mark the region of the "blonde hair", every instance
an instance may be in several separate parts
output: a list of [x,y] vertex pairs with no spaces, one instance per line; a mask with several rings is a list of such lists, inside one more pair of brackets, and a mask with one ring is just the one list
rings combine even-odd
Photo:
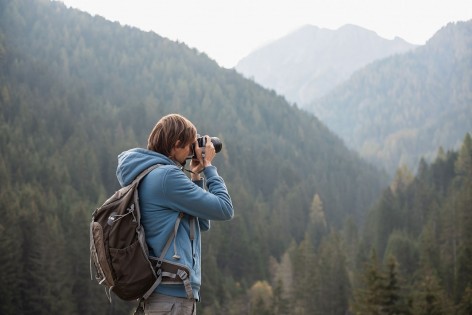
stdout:
[[178,114],[170,114],[163,117],[158,121],[149,135],[147,149],[160,153],[166,156],[170,156],[172,148],[179,139],[180,141],[180,147],[184,147],[189,144],[194,142],[196,137],[196,127],[186,118]]

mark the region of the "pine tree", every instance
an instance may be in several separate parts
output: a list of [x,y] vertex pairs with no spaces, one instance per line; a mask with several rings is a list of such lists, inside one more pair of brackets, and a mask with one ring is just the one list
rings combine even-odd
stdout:
[[460,185],[453,200],[453,207],[457,210],[457,215],[459,230],[457,269],[456,288],[457,300],[459,300],[468,285],[472,284],[472,140],[471,136],[467,134],[460,150],[458,158],[456,162],[457,182],[456,184]]
[[322,239],[328,232],[328,228],[323,207],[322,201],[319,195],[315,194],[312,201],[309,214],[309,222],[306,231],[306,237],[310,239],[313,244],[315,250],[317,249]]
[[315,258],[315,254],[313,250],[313,246],[311,241],[304,239],[292,255],[292,259],[293,275],[294,279],[298,279],[294,283],[292,294],[292,302],[294,314],[314,314],[316,311],[316,306],[313,297],[315,293],[315,289],[314,284],[317,283],[317,264]]
[[354,301],[353,308],[356,315],[382,315],[383,294],[385,286],[385,277],[381,270],[375,250],[373,250],[369,261],[365,265],[363,273],[362,285],[355,290],[354,295]]
[[71,314],[76,314],[77,312],[72,294],[72,267],[67,258],[68,254],[65,237],[58,218],[54,215],[44,217],[38,227],[46,226],[49,227],[37,235],[38,241],[37,245],[33,249],[31,253],[36,270],[42,270],[34,275],[35,285],[41,290],[38,292],[40,301],[36,301],[39,308],[37,313],[50,314],[64,313]]
[[20,287],[19,279],[21,279],[22,270],[21,259],[21,235],[18,226],[18,218],[17,214],[18,208],[18,204],[15,200],[16,194],[6,184],[0,193],[0,209],[2,209],[2,221],[0,224],[0,288],[0,314],[13,314],[18,311],[18,306],[21,302]]
[[256,281],[250,289],[249,291],[250,301],[250,315],[269,315],[271,308],[271,302],[273,299],[273,290],[271,286],[265,281]]
[[399,265],[402,273],[407,276],[412,276],[418,267],[419,254],[418,247],[415,241],[406,233],[402,231],[394,231],[390,236],[386,248],[384,258],[385,256],[388,260],[395,258]]
[[311,298],[315,301],[317,314],[322,314],[345,315],[348,308],[348,301],[351,288],[346,263],[346,257],[341,245],[340,236],[333,231],[328,237],[324,239],[320,246],[317,257],[317,263],[318,273],[317,282],[312,284],[315,288],[315,295]]
[[411,182],[413,181],[414,177],[412,173],[409,169],[407,165],[402,165],[397,171],[394,179],[390,185],[391,191],[395,194],[402,191],[406,189]]
[[279,279],[276,284],[273,291],[273,297],[271,305],[272,305],[271,314],[272,315],[286,315],[290,314],[290,307],[289,300],[285,297],[286,295],[284,292],[284,287],[283,282]]
[[374,230],[374,246],[379,255],[383,255],[385,249],[390,235],[395,229],[400,227],[402,220],[400,210],[397,204],[398,200],[395,196],[394,192],[389,188],[384,191],[384,192],[377,205],[373,208],[374,220],[372,223]]
[[382,314],[389,315],[407,315],[411,314],[408,303],[408,299],[405,295],[405,290],[402,286],[400,277],[398,269],[398,264],[396,260],[393,256],[389,256],[387,264],[387,271],[385,279],[386,281],[383,294],[383,300],[381,309]]
[[459,156],[455,164],[456,173],[459,176],[461,181],[472,181],[472,138],[470,134],[466,134],[463,143],[459,152]]
[[359,232],[357,226],[352,218],[348,218],[345,223],[342,232],[342,236],[343,246],[346,257],[346,262],[349,267],[348,269],[354,269],[357,263],[356,258],[359,253]]
[[292,243],[288,250],[284,253],[279,264],[275,259],[271,259],[271,272],[273,281],[272,282],[272,286],[277,289],[280,285],[281,290],[280,293],[281,295],[280,300],[285,300],[288,304],[291,299],[293,291],[294,285],[294,270],[292,265],[292,261],[291,254],[295,249],[296,244]]
[[414,285],[413,306],[413,314],[418,315],[451,315],[452,309],[445,293],[440,286],[438,278],[433,270],[427,268],[421,272],[421,275]]
[[472,287],[469,285],[465,290],[461,300],[458,306],[458,310],[457,315],[468,315],[472,314]]

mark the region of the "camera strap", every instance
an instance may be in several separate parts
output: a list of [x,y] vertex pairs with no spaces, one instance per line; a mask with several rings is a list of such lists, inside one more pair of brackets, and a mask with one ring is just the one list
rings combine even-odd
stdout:
[[201,174],[205,169],[205,167],[203,167],[203,169],[197,172],[194,172],[188,169],[184,168],[185,171],[189,171],[188,172],[196,175],[197,174]]

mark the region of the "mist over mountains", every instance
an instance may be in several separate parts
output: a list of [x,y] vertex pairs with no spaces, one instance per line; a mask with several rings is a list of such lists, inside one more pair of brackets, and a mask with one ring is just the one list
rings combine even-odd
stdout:
[[416,47],[397,38],[391,41],[381,39],[374,33],[351,25],[347,25],[335,31],[329,31],[309,26],[260,49],[241,61],[236,69],[262,85],[269,87],[315,115],[363,157],[392,174],[404,164],[414,171],[422,157],[430,160],[436,156],[439,147],[446,149],[457,148],[465,133],[472,131],[471,42],[471,21],[450,24],[442,28],[423,46]]
[[314,100],[323,96],[340,83],[346,80],[355,71],[373,61],[398,53],[402,53],[417,47],[399,38],[389,40],[382,38],[372,31],[350,24],[343,26],[336,30],[331,30],[310,25],[305,26],[255,51],[237,63],[235,69],[246,77],[251,78],[266,88],[273,89],[286,97],[289,102],[295,102],[299,107],[303,107]]

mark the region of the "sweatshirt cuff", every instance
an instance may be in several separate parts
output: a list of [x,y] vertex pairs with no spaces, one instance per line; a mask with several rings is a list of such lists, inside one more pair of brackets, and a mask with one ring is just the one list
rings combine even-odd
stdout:
[[217,169],[215,166],[211,165],[206,167],[203,172],[206,178],[209,179],[209,178],[214,176],[218,176]]
[[204,186],[204,179],[199,179],[201,180],[196,180],[192,181],[192,182],[201,188],[205,187]]

